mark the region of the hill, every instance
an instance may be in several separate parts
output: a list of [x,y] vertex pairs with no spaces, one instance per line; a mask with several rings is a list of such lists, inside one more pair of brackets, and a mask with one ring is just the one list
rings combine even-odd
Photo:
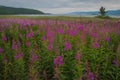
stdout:
[[12,7],[0,6],[0,15],[8,15],[21,14],[44,14],[44,12],[32,9],[24,8],[16,8]]

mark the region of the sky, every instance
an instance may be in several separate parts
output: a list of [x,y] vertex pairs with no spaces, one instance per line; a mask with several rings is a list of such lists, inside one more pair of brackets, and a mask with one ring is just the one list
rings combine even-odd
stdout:
[[47,13],[62,14],[71,12],[75,12],[86,11],[84,12],[91,11],[98,11],[101,6],[105,7],[107,11],[108,10],[115,10],[120,9],[120,0],[0,0],[0,5],[13,7],[22,8],[29,8],[39,10],[44,12]]

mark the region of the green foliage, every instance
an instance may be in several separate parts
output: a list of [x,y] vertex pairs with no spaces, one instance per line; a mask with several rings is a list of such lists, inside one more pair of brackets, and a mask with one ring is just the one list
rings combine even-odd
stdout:
[[107,19],[114,19],[112,17],[108,16],[104,16],[98,15],[100,16],[96,16],[96,18]]
[[106,13],[108,12],[106,12],[104,7],[101,7],[100,10],[100,12],[99,12],[101,16],[106,16]]

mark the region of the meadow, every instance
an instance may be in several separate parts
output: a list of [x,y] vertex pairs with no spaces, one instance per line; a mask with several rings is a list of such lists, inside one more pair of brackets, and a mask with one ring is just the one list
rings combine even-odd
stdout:
[[120,23],[119,19],[100,19],[98,18],[72,17],[23,17],[3,16],[5,17],[0,17],[0,80],[120,80]]

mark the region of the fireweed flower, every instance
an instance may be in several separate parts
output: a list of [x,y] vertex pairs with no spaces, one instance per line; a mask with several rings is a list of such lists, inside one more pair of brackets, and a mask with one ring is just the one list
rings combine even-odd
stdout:
[[86,34],[90,35],[90,29],[88,28],[85,29]]
[[4,34],[2,37],[2,41],[5,42],[7,41],[7,38]]
[[2,53],[4,51],[1,47],[0,49],[0,53]]
[[25,45],[28,47],[30,46],[30,42],[28,40]]
[[80,36],[80,40],[83,41],[81,42],[85,44],[86,42],[86,35],[85,34],[81,34]]
[[22,58],[23,56],[23,54],[22,53],[18,53],[14,56],[14,60],[18,60]]
[[18,50],[18,45],[13,39],[12,41],[12,49],[14,50]]
[[116,59],[115,60],[114,58],[113,63],[117,68],[119,65]]
[[84,35],[80,35],[80,39],[83,40],[85,39],[85,36]]
[[106,36],[105,39],[105,41],[109,42],[110,41],[110,37]]
[[0,27],[0,31],[3,31],[4,32],[6,28],[4,27]]
[[82,25],[78,25],[77,29],[79,30],[83,30],[84,28],[84,26]]
[[57,30],[59,34],[64,34],[64,30],[60,28]]
[[46,36],[42,36],[42,41],[46,41],[47,39],[47,37]]
[[67,33],[71,36],[76,36],[78,32],[78,30],[68,30]]
[[93,38],[98,38],[98,33],[93,32],[91,35]]
[[58,56],[54,58],[54,65],[56,66],[63,65],[63,60],[62,56]]
[[80,60],[81,56],[81,53],[77,52],[75,55],[75,59],[78,60]]
[[94,74],[92,72],[88,72],[87,77],[89,78],[87,79],[94,80]]
[[49,41],[47,42],[51,44],[54,40],[54,38],[55,34],[52,32],[51,31],[47,31],[46,34],[46,39]]
[[31,28],[30,33],[26,34],[26,38],[30,38],[34,36],[34,33]]
[[38,58],[37,54],[32,54],[31,57],[31,61],[34,62],[38,60]]
[[54,37],[49,37],[48,39],[48,43],[52,44],[54,40]]
[[48,44],[47,48],[49,52],[50,51],[54,48],[53,47],[52,44]]
[[117,36],[120,36],[120,31],[118,31],[116,32]]
[[52,33],[49,29],[46,33],[46,37],[49,38],[53,37],[53,31]]
[[30,35],[33,36],[34,36],[34,31],[33,33],[32,29],[30,29]]
[[67,51],[71,49],[71,44],[69,42],[65,42],[64,45],[64,50]]
[[95,48],[99,49],[100,48],[100,44],[97,42],[93,42],[92,45],[93,48]]

